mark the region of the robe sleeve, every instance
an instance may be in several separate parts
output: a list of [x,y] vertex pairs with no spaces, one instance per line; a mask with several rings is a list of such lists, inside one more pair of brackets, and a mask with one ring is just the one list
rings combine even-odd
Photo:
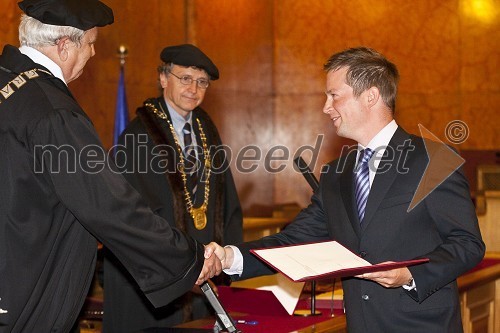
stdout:
[[91,123],[81,115],[64,109],[58,109],[38,123],[32,134],[33,142],[35,172],[40,172],[52,183],[61,203],[75,216],[77,221],[109,249],[121,261],[137,282],[142,290],[155,307],[164,305],[191,289],[198,277],[204,262],[203,246],[178,230],[170,227],[167,221],[154,214],[134,188],[125,180],[116,167],[109,153],[103,147]]

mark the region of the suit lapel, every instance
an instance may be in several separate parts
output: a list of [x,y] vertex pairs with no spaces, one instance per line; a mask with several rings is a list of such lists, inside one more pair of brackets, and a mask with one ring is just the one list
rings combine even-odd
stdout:
[[409,134],[399,127],[398,128],[390,141],[385,153],[384,154],[377,169],[377,173],[372,184],[365,211],[365,214],[362,226],[362,230],[364,230],[370,222],[378,208],[380,204],[395,180],[398,174],[398,161],[400,161],[400,157],[407,147],[404,144],[405,140],[409,140],[410,138]]
[[356,150],[352,150],[347,156],[340,179],[340,186],[341,196],[350,221],[357,236],[359,237],[361,232],[358,214],[357,209],[354,198],[354,174],[353,172],[355,164],[356,158]]

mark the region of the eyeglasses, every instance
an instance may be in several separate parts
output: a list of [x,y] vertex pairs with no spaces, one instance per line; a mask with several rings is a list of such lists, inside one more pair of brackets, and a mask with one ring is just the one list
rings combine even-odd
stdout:
[[181,84],[186,85],[191,85],[193,81],[196,81],[197,86],[202,89],[206,89],[210,85],[210,81],[207,79],[202,78],[194,80],[192,77],[193,76],[185,75],[180,77],[176,75],[170,71],[169,73],[173,75],[175,77],[179,79]]

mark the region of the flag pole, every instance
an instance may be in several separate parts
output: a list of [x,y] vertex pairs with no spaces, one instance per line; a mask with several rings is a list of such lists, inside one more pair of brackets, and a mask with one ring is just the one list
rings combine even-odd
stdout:
[[128,49],[125,45],[121,44],[118,49],[117,52],[118,56],[120,60],[120,65],[122,68],[125,64],[125,59],[128,55]]
[[116,104],[115,119],[113,137],[113,155],[116,153],[115,148],[118,142],[118,138],[123,131],[127,125],[129,120],[127,102],[126,98],[125,85],[124,70],[126,57],[128,56],[128,48],[122,44],[118,46],[117,55],[120,60],[120,72],[119,77],[117,97]]

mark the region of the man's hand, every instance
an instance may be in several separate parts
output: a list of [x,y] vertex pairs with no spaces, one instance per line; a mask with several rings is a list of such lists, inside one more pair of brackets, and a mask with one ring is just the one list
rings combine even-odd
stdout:
[[214,249],[207,250],[207,246],[205,246],[205,254],[204,252],[205,261],[201,272],[198,279],[195,284],[200,285],[207,280],[214,276],[219,275],[222,271],[222,265],[220,259],[216,256],[212,255]]
[[222,269],[228,269],[232,266],[234,258],[234,256],[233,249],[229,247],[223,247],[218,244],[214,242],[211,242],[211,243],[205,246],[205,256],[210,256],[214,253],[220,261],[222,265]]
[[411,271],[406,267],[399,268],[385,271],[374,272],[370,273],[365,273],[355,277],[371,280],[387,288],[397,288],[408,284],[412,276]]

